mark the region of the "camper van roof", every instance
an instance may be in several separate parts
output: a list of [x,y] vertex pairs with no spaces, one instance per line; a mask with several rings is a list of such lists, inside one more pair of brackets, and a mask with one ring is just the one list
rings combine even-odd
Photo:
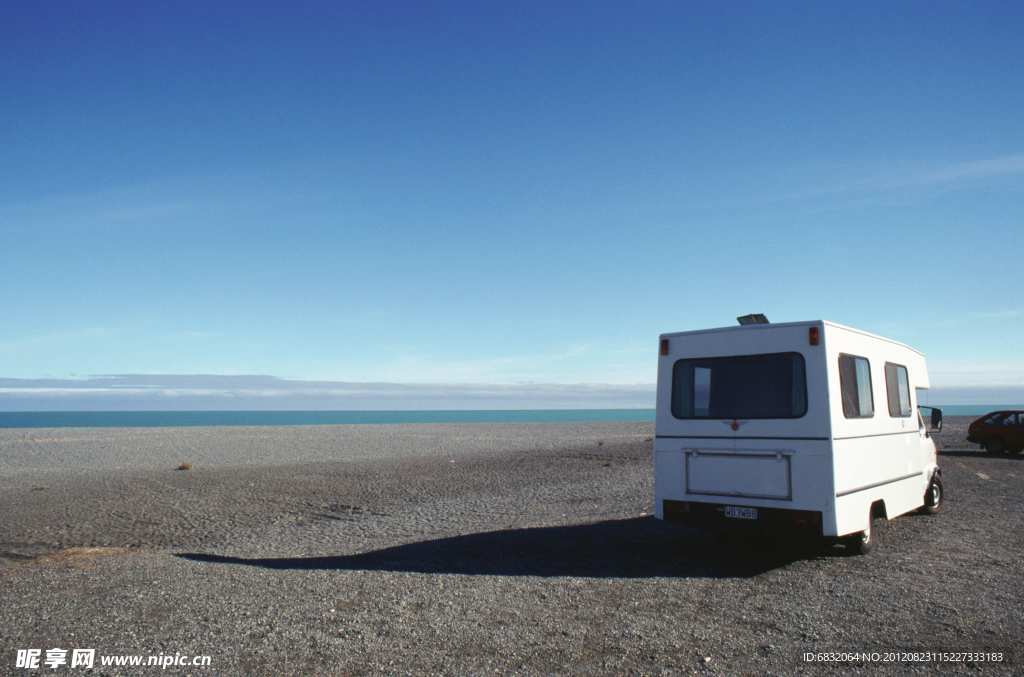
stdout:
[[779,328],[820,325],[838,328],[880,340],[899,346],[923,356],[921,352],[903,343],[885,337],[827,320],[809,320],[794,322],[761,324],[739,325],[732,325],[724,327],[668,333],[662,334],[660,338],[667,338],[708,333],[764,331]]

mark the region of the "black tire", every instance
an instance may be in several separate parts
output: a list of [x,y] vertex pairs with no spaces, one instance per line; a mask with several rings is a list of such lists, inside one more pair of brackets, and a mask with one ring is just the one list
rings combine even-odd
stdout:
[[933,476],[925,493],[924,499],[924,503],[920,513],[932,515],[936,514],[940,511],[944,501],[944,488],[940,477]]
[[851,555],[865,555],[871,552],[874,548],[874,539],[870,516],[869,521],[868,528],[864,531],[849,535],[842,538],[841,542],[845,547],[846,551]]
[[999,455],[1005,453],[1005,445],[1001,438],[993,438],[985,442],[984,446],[987,453],[991,455]]

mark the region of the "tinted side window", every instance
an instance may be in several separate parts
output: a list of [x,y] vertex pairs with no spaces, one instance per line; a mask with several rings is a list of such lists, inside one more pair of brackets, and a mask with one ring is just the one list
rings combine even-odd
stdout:
[[888,409],[890,417],[911,417],[911,406],[908,373],[906,367],[886,362],[885,369]]
[[874,412],[873,399],[873,393],[869,362],[866,358],[848,355],[839,355],[839,361],[840,383],[844,416],[848,418],[864,418],[873,417]]

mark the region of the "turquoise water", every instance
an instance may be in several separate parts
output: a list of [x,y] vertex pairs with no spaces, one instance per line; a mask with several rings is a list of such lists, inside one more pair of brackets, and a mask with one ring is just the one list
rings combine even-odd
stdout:
[[446,423],[575,422],[598,421],[654,421],[654,409],[583,409],[577,410],[432,410],[410,411],[99,411],[77,412],[0,412],[0,428],[82,427],[263,426],[350,424]]
[[[89,427],[269,426],[346,424],[451,423],[521,423],[615,421],[654,421],[654,409],[593,409],[549,410],[431,410],[409,411],[94,411],[72,412],[0,412],[0,428]],[[1024,405],[939,405],[946,416],[979,416],[989,411],[1011,409],[1024,409]]]
[[980,416],[986,413],[994,411],[1013,410],[1024,410],[1024,404],[992,404],[970,405],[944,405],[938,404],[930,405],[942,410],[944,416]]

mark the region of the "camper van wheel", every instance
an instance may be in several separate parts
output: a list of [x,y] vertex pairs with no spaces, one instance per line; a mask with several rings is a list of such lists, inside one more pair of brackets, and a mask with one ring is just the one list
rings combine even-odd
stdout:
[[940,478],[933,476],[926,491],[924,499],[924,505],[921,510],[924,514],[935,514],[939,512],[944,498],[944,489]]
[[868,526],[864,531],[847,536],[842,539],[842,542],[848,552],[855,555],[865,555],[872,551],[874,547],[874,542],[872,534],[871,519],[869,518]]

